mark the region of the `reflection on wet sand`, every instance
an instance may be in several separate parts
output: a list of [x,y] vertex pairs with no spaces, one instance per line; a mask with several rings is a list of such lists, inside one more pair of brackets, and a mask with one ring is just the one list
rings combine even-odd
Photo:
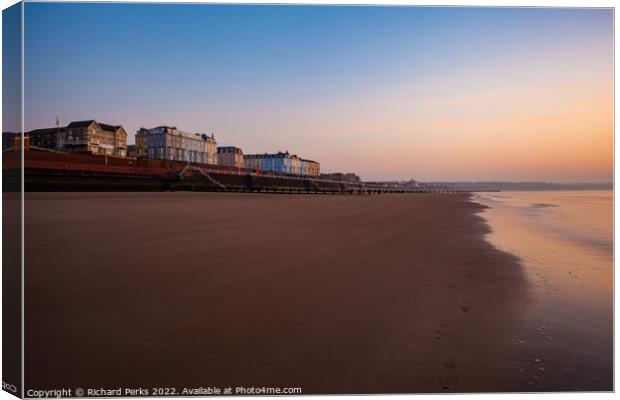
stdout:
[[519,333],[517,340],[525,359],[521,371],[525,383],[534,390],[612,390],[613,340],[613,252],[612,213],[613,193],[609,191],[582,192],[504,192],[500,194],[482,193],[476,195],[474,200],[490,207],[482,214],[493,230],[487,237],[497,248],[517,255],[523,263],[530,285],[531,296],[524,331]]

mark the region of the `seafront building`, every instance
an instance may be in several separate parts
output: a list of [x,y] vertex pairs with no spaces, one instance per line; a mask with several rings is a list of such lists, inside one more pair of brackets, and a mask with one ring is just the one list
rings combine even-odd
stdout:
[[[218,147],[214,135],[186,132],[171,126],[159,126],[152,128],[141,128],[136,131],[135,144],[127,145],[127,134],[123,126],[101,123],[95,120],[73,121],[65,127],[42,128],[26,132],[25,136],[31,146],[65,152],[137,158],[141,159],[166,160],[226,166],[237,168],[247,168],[263,172],[280,173],[314,177],[320,177],[320,166],[318,162],[300,157],[287,151],[283,152],[245,155],[240,148],[232,146],[222,146]],[[6,132],[3,135],[3,150],[13,147],[18,133]]]
[[[60,148],[70,152],[111,155],[123,157],[127,156],[127,134],[121,125],[112,125],[103,123],[99,123],[95,120],[80,121],[72,122],[66,127],[66,134],[61,137]],[[34,134],[31,134],[31,145],[35,145]]]
[[284,173],[308,176],[319,176],[320,172],[320,164],[314,161],[303,159],[286,151],[270,154],[252,154],[244,155],[244,159],[246,168],[259,170],[265,172]]
[[300,159],[300,174],[303,175],[317,177],[320,175],[320,165],[318,162],[311,160],[304,159]]
[[175,127],[163,126],[159,126],[151,129],[141,128],[137,131],[135,138],[136,142],[136,157],[140,158],[191,162],[195,163],[212,164],[217,164],[217,144],[213,134],[209,136],[205,134],[183,132]]
[[246,168],[252,169],[265,172],[276,172],[280,173],[284,172],[287,167],[283,164],[285,164],[284,153],[279,152],[274,154],[248,154],[244,155],[244,161]]
[[230,146],[224,146],[220,147],[217,147],[217,161],[218,165],[234,167],[240,168],[244,168],[245,166],[243,153],[241,149],[236,147]]
[[62,137],[66,137],[65,131],[65,127],[60,128],[44,128],[32,130],[25,134],[30,137],[30,145],[38,147],[56,150],[63,150],[60,145],[63,141]]
[[[122,157],[127,157],[127,133],[121,125],[115,125],[100,123],[95,120],[86,120],[82,121],[75,121],[64,127],[57,127],[36,129],[26,132],[25,136],[29,137],[30,146],[50,149],[60,151],[84,154],[106,155]],[[10,145],[12,139],[3,134],[3,148]]]

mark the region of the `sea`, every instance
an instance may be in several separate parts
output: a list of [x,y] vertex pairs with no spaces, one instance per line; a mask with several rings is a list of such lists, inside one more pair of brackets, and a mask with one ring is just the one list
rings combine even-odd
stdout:
[[518,257],[528,283],[529,295],[522,327],[515,335],[515,341],[522,349],[523,359],[520,369],[524,382],[534,391],[554,390],[569,382],[572,390],[611,390],[613,383],[613,276],[614,272],[613,235],[613,191],[533,191],[507,192],[479,192],[474,194],[473,200],[488,207],[481,214],[491,229],[486,239],[497,248]]

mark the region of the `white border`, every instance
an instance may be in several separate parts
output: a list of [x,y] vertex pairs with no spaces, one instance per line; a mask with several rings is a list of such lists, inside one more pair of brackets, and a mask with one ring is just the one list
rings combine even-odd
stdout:
[[[406,5],[429,6],[512,7],[574,7],[593,8],[598,7],[615,8],[615,2],[606,0],[592,0],[588,1],[568,0],[545,0],[531,1],[505,0],[501,1],[481,0],[429,0],[421,1],[399,0],[377,0],[371,1],[339,0],[335,1],[323,0],[302,1],[298,0],[290,0],[281,2],[260,0],[250,0],[236,1],[230,0],[208,1],[186,0],[168,0],[163,3],[187,3],[250,4],[308,4],[325,5],[329,4],[354,5]],[[461,399],[478,399],[496,396],[507,399],[525,399],[534,396],[544,396],[551,399],[577,399],[592,398],[596,399],[611,398],[615,394],[603,393],[572,393],[528,394],[498,394],[494,393],[466,395],[457,395]],[[615,112],[617,108],[615,98],[617,63],[615,63],[615,43],[618,43],[618,33],[614,28],[614,137],[615,139]],[[22,65],[21,86],[22,93],[21,104],[21,124],[23,133],[24,121],[24,89],[23,68],[24,56],[22,47],[21,58]],[[432,399],[438,395],[380,395],[376,398],[386,399],[396,397],[422,399]],[[616,343],[614,334],[614,385],[617,381],[618,373],[615,363],[617,352]],[[23,169],[22,171],[22,244],[24,239]],[[9,0],[0,0],[2,10],[18,2]],[[15,398],[6,392],[0,391],[0,400],[6,400]],[[104,2],[95,0],[61,0],[65,2]],[[617,214],[614,194],[614,238]],[[152,3],[155,1],[141,0],[132,0],[131,3]],[[22,335],[24,331],[24,311],[22,307]],[[22,342],[22,371],[23,373],[24,347]],[[22,288],[24,288],[24,270],[22,265]],[[614,161],[614,187],[617,169]],[[126,1],[107,0],[111,3],[122,3]],[[23,3],[22,4],[22,29],[24,26]],[[614,311],[618,304],[614,293]],[[343,396],[319,396],[323,398],[334,398]],[[347,398],[361,398],[366,396],[347,396]],[[618,149],[614,139],[614,155]],[[46,0],[26,0],[30,2],[41,2]],[[614,239],[614,253],[616,254],[617,247]],[[24,255],[24,246],[22,246],[22,263]],[[22,46],[25,35],[22,30]],[[614,315],[614,332],[616,335],[615,324],[615,312]],[[22,291],[22,305],[24,300],[24,291]],[[0,74],[1,72],[1,52],[0,54]],[[614,289],[616,282],[614,269]],[[24,385],[22,372],[22,391]],[[317,396],[302,396],[306,397],[319,397]],[[2,23],[0,18],[0,28]],[[0,237],[2,232],[0,227]]]

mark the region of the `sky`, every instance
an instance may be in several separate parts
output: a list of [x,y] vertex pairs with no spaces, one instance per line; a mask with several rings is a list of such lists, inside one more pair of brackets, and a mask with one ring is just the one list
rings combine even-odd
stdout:
[[285,150],[320,162],[323,172],[355,172],[366,180],[414,179],[431,181],[480,180],[574,182],[610,182],[613,176],[613,11],[609,9],[479,8],[143,4],[25,3],[25,129],[53,126],[57,115],[62,124],[86,118],[125,126],[131,144],[137,128],[170,125],[189,132],[214,133],[218,144],[241,147],[245,154]]

